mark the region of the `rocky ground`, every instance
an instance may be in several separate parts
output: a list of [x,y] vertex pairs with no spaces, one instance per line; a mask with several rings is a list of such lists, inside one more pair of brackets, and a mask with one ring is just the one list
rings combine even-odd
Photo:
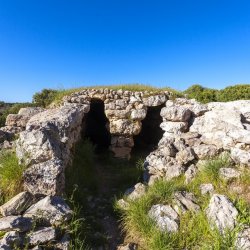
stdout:
[[[119,201],[123,216],[123,225],[132,241],[126,249],[135,249],[134,243],[145,249],[202,249],[195,239],[191,245],[188,240],[193,237],[192,232],[202,237],[196,230],[186,230],[184,225],[196,224],[198,229],[207,237],[201,241],[212,244],[220,239],[227,248],[216,249],[230,249],[229,247],[248,249],[250,244],[249,229],[249,178],[248,174],[250,163],[250,101],[239,101],[224,103],[210,103],[205,105],[185,98],[169,99],[170,95],[167,91],[157,94],[117,90],[101,89],[97,90],[85,90],[64,98],[64,105],[51,109],[31,108],[21,109],[18,114],[8,116],[5,127],[0,129],[0,149],[14,148],[20,163],[27,167],[23,174],[23,191],[1,207],[0,230],[5,234],[1,242],[2,249],[13,249],[15,244],[24,248],[25,244],[30,249],[41,249],[45,248],[69,249],[70,241],[68,230],[73,212],[62,198],[65,192],[65,184],[70,181],[65,175],[65,169],[72,165],[76,144],[81,138],[86,115],[90,110],[91,101],[97,99],[104,102],[104,111],[108,121],[107,128],[111,136],[110,150],[119,158],[129,158],[134,144],[133,137],[141,131],[142,121],[146,116],[149,107],[161,106],[162,129],[164,133],[156,149],[147,156],[144,165],[144,182],[133,186],[138,181],[126,182],[133,187],[126,192],[124,199]],[[116,218],[111,210],[111,196],[118,193],[113,189],[120,185],[120,177],[127,174],[121,170],[119,175],[109,174],[104,162],[98,160],[93,166],[98,182],[95,195],[87,191],[86,216],[95,217],[97,224],[103,229],[94,231],[94,239],[103,242],[95,245],[108,249],[120,243],[120,232],[116,222]],[[224,237],[229,231],[234,241]],[[220,160],[226,156],[228,163]]]

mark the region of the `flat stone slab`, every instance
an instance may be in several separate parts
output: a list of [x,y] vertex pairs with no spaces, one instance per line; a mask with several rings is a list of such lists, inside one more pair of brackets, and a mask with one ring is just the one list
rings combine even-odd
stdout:
[[70,220],[72,216],[72,211],[66,203],[61,197],[55,196],[46,196],[46,197],[30,207],[25,213],[24,216],[33,218],[40,219],[40,223],[46,225],[59,225],[66,221]]
[[15,215],[19,215],[22,213],[32,205],[34,201],[34,198],[32,194],[28,192],[21,192],[6,203],[0,207],[1,214],[4,216]]
[[32,219],[30,218],[19,216],[9,216],[1,218],[0,219],[0,231],[18,231],[25,232],[30,230],[32,226]]

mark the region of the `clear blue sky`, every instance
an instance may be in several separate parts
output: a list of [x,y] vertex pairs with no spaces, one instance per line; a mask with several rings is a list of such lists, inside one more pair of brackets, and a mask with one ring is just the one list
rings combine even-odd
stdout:
[[160,86],[168,86],[182,90],[195,83],[199,83],[207,87],[220,88],[239,83],[250,83],[250,0],[245,0],[154,0],[58,0],[0,0],[0,100],[9,101],[30,101],[34,93],[44,88],[69,88],[87,85],[130,83],[135,82]]

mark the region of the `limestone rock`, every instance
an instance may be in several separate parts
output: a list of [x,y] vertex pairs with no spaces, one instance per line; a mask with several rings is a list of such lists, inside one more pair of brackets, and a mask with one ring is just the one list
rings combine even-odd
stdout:
[[11,232],[7,232],[4,236],[1,242],[7,245],[12,247],[15,246],[20,246],[22,244],[23,240],[19,233],[20,232],[14,231],[9,231]]
[[141,109],[137,110],[133,109],[135,110],[132,110],[131,115],[131,119],[136,120],[142,120],[146,117],[147,111],[145,109]]
[[61,250],[70,250],[70,235],[66,233],[65,234],[62,238],[56,245],[56,249]]
[[0,250],[13,250],[10,246],[0,241]]
[[63,192],[64,182],[63,165],[61,160],[57,159],[53,159],[48,161],[33,165],[24,172],[24,185],[25,189],[34,194],[55,195],[60,194]]
[[9,114],[6,119],[6,126],[17,127],[25,128],[25,127],[27,123],[30,118],[30,117],[17,114]]
[[8,217],[4,217],[0,218],[0,231],[14,231],[12,230],[24,232],[30,230],[32,226],[32,222],[30,218],[19,216],[6,216]]
[[126,189],[125,195],[127,195],[127,198],[131,200],[134,200],[139,198],[144,195],[146,191],[146,187],[145,185],[141,183],[137,183],[134,187],[130,188],[127,191]]
[[161,111],[161,116],[167,120],[177,122],[184,122],[188,121],[191,115],[191,111],[188,109],[182,106],[179,106],[175,105],[177,106],[164,107]]
[[217,155],[218,155],[219,151],[220,151],[215,145],[199,144],[200,145],[196,145],[192,147],[195,153],[199,159],[205,159],[213,157]]
[[166,95],[151,95],[153,96],[145,97],[143,99],[143,104],[146,106],[152,107],[155,106],[159,106],[166,102],[167,98]]
[[194,160],[195,158],[195,156],[192,148],[188,147],[180,151],[176,154],[176,160],[181,163],[184,164],[186,164]]
[[153,205],[149,211],[149,217],[155,221],[160,230],[170,232],[177,232],[179,227],[179,217],[175,210],[170,206],[168,205],[156,204],[158,205]]
[[214,191],[214,186],[210,183],[204,183],[206,184],[201,184],[200,186],[200,190],[202,195],[207,194],[212,194]]
[[29,217],[39,219],[41,220],[42,225],[59,225],[64,222],[69,220],[70,219],[72,215],[72,211],[63,199],[59,197],[55,196],[47,196],[33,205],[26,211],[24,215],[25,217]]
[[82,121],[84,113],[88,111],[89,107],[90,106],[84,105],[69,104],[58,108],[47,110],[32,116],[27,125],[26,130],[20,133],[20,137],[17,143],[17,155],[19,159],[27,164],[31,164],[40,163],[55,158],[62,159],[65,166],[69,162],[70,150],[74,144],[78,141],[82,126]]
[[128,202],[123,199],[119,199],[117,202],[117,205],[121,208],[125,210],[128,208],[129,204]]
[[249,250],[250,248],[250,227],[247,227],[242,230],[242,231],[238,233],[236,240],[235,245],[236,250]]
[[233,178],[238,178],[240,176],[240,172],[237,170],[233,168],[221,168],[220,167],[219,172],[220,177],[226,180],[229,180]]
[[118,119],[120,120],[111,120],[110,123],[110,133],[113,134],[117,134],[132,135],[136,135],[140,133],[141,129],[141,122],[137,120],[133,121],[135,120],[122,119]]
[[248,151],[237,148],[232,148],[231,151],[231,156],[233,160],[237,163],[243,164],[249,166],[250,166],[250,152],[248,152]]
[[195,119],[190,129],[191,132],[197,132],[202,135],[201,140],[206,144],[211,144],[215,145],[219,148],[229,149],[237,143],[250,143],[250,131],[245,130],[242,124],[241,119],[242,113],[238,110],[234,109],[227,107],[229,108],[217,109],[213,109],[207,112],[202,116]]
[[160,126],[163,130],[169,133],[177,134],[181,134],[182,132],[186,132],[188,126],[187,122],[177,122],[165,121],[161,123]]
[[56,230],[54,228],[50,227],[45,227],[37,230],[28,234],[28,241],[30,245],[33,245],[44,244],[49,242],[55,240],[56,236]]
[[195,212],[201,211],[200,210],[200,206],[196,204],[196,200],[194,195],[185,191],[179,191],[174,193],[174,201],[176,204],[175,209],[176,211],[180,211],[184,212],[188,210]]
[[187,171],[185,173],[185,179],[186,177],[185,182],[186,184],[190,183],[195,177],[198,172],[198,171],[197,167],[193,164],[192,165],[188,167]]
[[133,243],[129,243],[125,245],[119,245],[117,248],[117,250],[137,250],[137,245]]
[[159,154],[157,152],[153,152],[147,157],[144,165],[150,176],[151,175],[157,175],[157,176],[166,178],[168,180],[172,179],[172,178],[180,176],[185,171],[185,167],[181,164],[174,158],[170,157],[165,157],[161,155],[157,155]]
[[25,210],[33,204],[34,200],[34,198],[32,194],[28,192],[21,192],[6,203],[0,207],[1,214],[4,216],[14,215],[18,215],[22,214]]
[[225,195],[215,194],[211,197],[208,208],[206,209],[206,213],[210,223],[213,228],[214,224],[219,230],[222,234],[224,232],[226,228],[230,229],[234,228],[236,224],[236,220],[238,213],[237,209],[236,209],[232,203]]
[[193,115],[196,117],[203,115],[204,113],[208,111],[208,109],[207,104],[202,104],[198,102],[194,99],[178,98],[177,97],[174,101],[170,101],[172,100],[167,101],[166,106],[172,106],[176,105],[183,106],[186,108],[190,109]]

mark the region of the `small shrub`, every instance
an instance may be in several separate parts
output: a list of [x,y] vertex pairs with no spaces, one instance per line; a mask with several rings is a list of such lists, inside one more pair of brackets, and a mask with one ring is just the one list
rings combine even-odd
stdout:
[[250,84],[240,84],[238,85],[230,86],[223,89],[219,91],[218,96],[218,101],[224,102],[228,101],[241,100],[249,100],[250,98]]
[[5,202],[12,197],[22,191],[22,184],[23,178],[22,180],[23,171],[25,170],[25,166],[23,165],[19,165],[15,152],[11,151],[2,151],[0,154],[0,181],[1,199],[1,203]]
[[46,107],[53,102],[58,91],[57,90],[49,89],[43,89],[42,91],[34,94],[32,102],[37,106],[44,107],[44,108]]

